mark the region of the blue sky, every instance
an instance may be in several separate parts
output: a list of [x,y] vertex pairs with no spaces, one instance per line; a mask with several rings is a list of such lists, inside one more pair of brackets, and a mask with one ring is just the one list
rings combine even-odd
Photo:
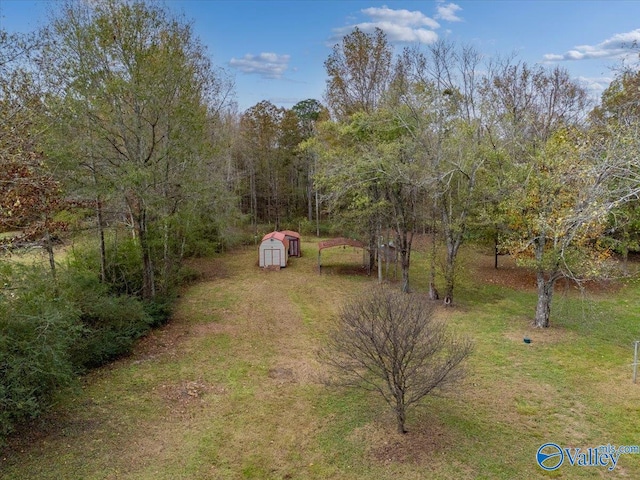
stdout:
[[[561,65],[587,86],[594,95],[599,95],[614,75],[612,69],[621,65],[623,55],[631,56],[627,47],[640,40],[640,1],[552,0],[476,0],[449,2],[445,0],[397,1],[321,0],[273,1],[265,0],[165,0],[164,4],[193,22],[196,33],[208,47],[214,63],[223,68],[233,77],[239,110],[243,110],[265,99],[288,108],[309,97],[322,100],[326,77],[323,64],[335,44],[356,26],[370,32],[377,26],[383,29],[398,52],[403,46],[418,43],[425,46],[438,39],[449,39],[459,44],[470,44],[486,56],[517,54],[517,58],[531,64]],[[48,8],[56,3],[45,0],[0,0],[0,21],[3,28],[12,31],[29,31],[46,22]]]

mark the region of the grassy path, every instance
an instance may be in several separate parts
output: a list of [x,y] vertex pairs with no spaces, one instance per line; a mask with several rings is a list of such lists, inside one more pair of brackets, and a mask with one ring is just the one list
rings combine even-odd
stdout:
[[[60,406],[39,425],[3,450],[0,459],[1,479],[433,479],[640,478],[640,455],[623,455],[614,471],[566,466],[547,474],[535,464],[535,452],[541,444],[552,441],[566,446],[589,447],[604,444],[640,444],[640,387],[630,382],[629,342],[639,337],[640,287],[630,286],[617,296],[589,301],[587,317],[583,316],[584,303],[571,298],[559,302],[558,324],[548,331],[531,330],[527,317],[534,295],[503,286],[462,284],[458,309],[442,312],[450,323],[475,338],[476,348],[466,389],[453,396],[430,399],[409,417],[409,435],[397,436],[393,418],[376,399],[357,392],[329,391],[323,385],[315,355],[340,304],[373,280],[363,275],[338,275],[362,259],[359,253],[339,250],[325,257],[325,275],[316,273],[316,245],[303,244],[304,255],[279,272],[263,272],[257,267],[254,249],[196,263],[204,278],[183,293],[172,322],[143,340],[133,355],[86,376],[81,389],[60,396]],[[532,345],[522,344],[523,333],[533,337]],[[420,269],[420,256],[416,254],[415,269]]]

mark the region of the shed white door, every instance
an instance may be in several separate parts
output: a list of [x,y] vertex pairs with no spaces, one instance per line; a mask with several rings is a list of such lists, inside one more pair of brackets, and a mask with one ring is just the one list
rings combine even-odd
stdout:
[[280,249],[264,249],[264,261],[263,263],[265,267],[269,266],[274,265],[280,266],[281,257],[281,253]]

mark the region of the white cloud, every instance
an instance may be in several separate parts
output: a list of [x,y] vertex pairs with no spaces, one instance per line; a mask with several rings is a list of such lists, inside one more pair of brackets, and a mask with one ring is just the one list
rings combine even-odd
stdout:
[[596,45],[580,45],[562,54],[547,54],[543,56],[544,60],[548,62],[594,59],[619,58],[635,53],[631,51],[631,47],[640,43],[640,28],[629,32],[617,34],[602,42]]
[[418,27],[425,26],[431,29],[436,29],[440,27],[438,22],[428,17],[419,11],[410,11],[405,9],[397,10],[390,9],[386,6],[379,8],[371,8],[363,9],[362,12],[379,22],[390,23],[400,26],[413,27]]
[[405,42],[409,43],[416,42],[428,44],[435,42],[438,38],[438,36],[436,32],[422,28],[413,28],[409,26],[405,26],[386,21],[382,22],[368,22],[357,24],[358,28],[364,32],[369,33],[373,33],[376,27],[382,29],[386,34],[388,39],[392,42]]
[[440,0],[436,8],[437,12],[435,18],[441,19],[450,22],[459,22],[463,20],[455,13],[462,10],[462,7],[454,3],[448,3],[446,4]]
[[334,36],[330,39],[335,42],[349,33],[356,27],[366,33],[373,33],[377,27],[384,31],[387,37],[390,42],[398,42],[432,44],[438,39],[438,35],[434,30],[441,26],[438,22],[419,11],[411,11],[404,9],[395,10],[385,6],[378,8],[374,7],[363,9],[362,13],[368,16],[371,20],[337,29],[334,29]]
[[237,69],[246,74],[256,74],[269,79],[280,79],[287,69],[290,58],[290,55],[279,55],[275,53],[268,52],[264,52],[257,55],[247,54],[240,59],[232,58],[229,62],[230,66]]
[[594,101],[598,101],[601,97],[602,93],[608,88],[613,79],[614,78],[608,77],[590,77],[578,76],[577,80],[587,91],[589,95]]

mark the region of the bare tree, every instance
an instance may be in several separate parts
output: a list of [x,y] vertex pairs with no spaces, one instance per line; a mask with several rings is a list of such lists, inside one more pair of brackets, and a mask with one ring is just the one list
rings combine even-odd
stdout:
[[378,287],[344,306],[340,314],[338,327],[330,336],[328,344],[321,352],[321,359],[336,371],[340,379],[337,384],[361,388],[379,393],[395,412],[398,432],[405,433],[406,410],[437,389],[441,390],[459,381],[463,374],[462,363],[473,351],[470,340],[452,335],[445,324],[434,319],[434,304],[422,296],[402,293],[387,287]]

